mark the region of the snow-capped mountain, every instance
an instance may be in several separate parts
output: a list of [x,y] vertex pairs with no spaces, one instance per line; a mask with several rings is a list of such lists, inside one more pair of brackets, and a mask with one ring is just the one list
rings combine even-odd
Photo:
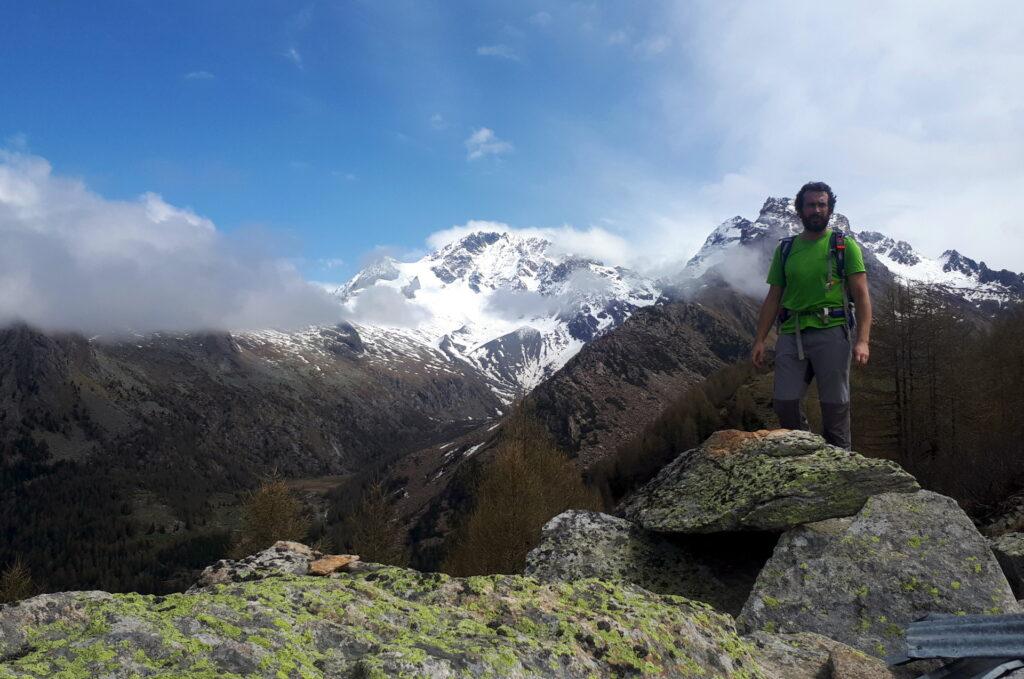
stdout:
[[630,271],[558,251],[545,239],[507,233],[474,232],[412,263],[385,258],[361,271],[336,292],[353,319],[352,323],[372,352],[395,343],[413,344],[435,351],[452,361],[464,362],[486,376],[500,395],[509,399],[529,389],[561,367],[589,340],[622,323],[636,308],[653,304],[660,294],[653,282]]
[[905,241],[897,241],[878,232],[864,231],[855,235],[866,250],[871,251],[881,263],[894,274],[906,280],[924,282],[941,286],[961,296],[977,305],[993,305],[1002,306],[1010,302],[1018,302],[1024,299],[1024,275],[1006,270],[993,271],[985,265],[962,255],[955,250],[947,250],[937,259],[928,258],[919,254]]
[[[907,281],[937,285],[979,307],[989,309],[1024,300],[1024,275],[1006,270],[995,271],[953,250],[946,251],[938,258],[930,258],[917,252],[905,241],[897,240],[875,231],[854,231],[845,216],[835,213],[829,226],[847,231],[861,246],[870,272],[878,264],[889,274]],[[719,273],[728,281],[730,265],[738,261],[742,266],[751,262],[744,257],[755,254],[761,267],[766,268],[765,260],[773,251],[779,239],[802,232],[802,226],[797,216],[791,199],[770,197],[766,200],[757,219],[753,221],[738,216],[724,222],[711,233],[699,251],[688,262],[681,275],[684,284],[694,285],[710,272]]]
[[[256,332],[240,338],[267,355],[296,355],[312,366],[342,354],[397,374],[468,375],[481,379],[505,403],[526,392],[557,371],[587,343],[621,324],[638,308],[654,304],[661,296],[703,289],[714,281],[753,297],[763,294],[764,271],[779,239],[803,230],[790,199],[769,197],[754,221],[737,216],[718,225],[676,278],[654,281],[634,272],[565,253],[543,238],[488,231],[474,232],[412,263],[383,257],[334,290],[349,322],[334,328],[311,328],[298,333]],[[834,214],[830,225],[848,233],[861,244],[873,288],[895,277],[934,284],[988,315],[1011,302],[1024,301],[1024,275],[995,270],[951,250],[936,259],[919,254],[907,243],[873,231],[853,231],[845,215]]]
[[[738,215],[722,223],[708,236],[701,248],[687,263],[682,273],[683,280],[693,280],[731,259],[739,252],[749,249],[771,252],[780,238],[800,233],[803,228],[793,206],[793,200],[786,198],[769,197],[764,204],[757,219],[753,222]],[[835,213],[830,221],[830,227],[849,231],[849,222],[843,214]]]

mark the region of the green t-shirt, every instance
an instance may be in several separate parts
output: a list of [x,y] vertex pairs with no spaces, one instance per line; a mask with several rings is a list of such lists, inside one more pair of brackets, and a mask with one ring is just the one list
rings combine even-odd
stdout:
[[[822,237],[812,242],[796,236],[786,261],[785,276],[782,275],[780,263],[780,247],[776,247],[767,279],[769,285],[785,286],[782,302],[782,307],[791,311],[813,311],[825,308],[841,308],[843,304],[843,295],[836,269],[835,258],[830,256],[828,252],[831,229],[827,229]],[[848,234],[845,238],[845,267],[847,276],[866,271],[860,247]],[[829,318],[824,324],[820,317],[805,314],[800,317],[800,328],[824,328],[844,325],[844,318]],[[780,333],[790,334],[795,332],[795,319],[792,314],[780,327]],[[828,288],[828,266],[833,270],[833,285]]]

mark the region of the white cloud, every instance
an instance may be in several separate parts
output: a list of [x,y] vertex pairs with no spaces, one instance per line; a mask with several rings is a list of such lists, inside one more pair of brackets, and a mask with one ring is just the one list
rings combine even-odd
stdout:
[[463,225],[457,225],[431,234],[426,241],[429,248],[435,250],[475,232],[489,232],[510,233],[522,236],[543,238],[552,242],[553,251],[562,254],[571,254],[601,262],[610,265],[630,266],[641,260],[641,253],[632,246],[627,238],[603,228],[594,226],[582,229],[567,225],[556,227],[535,227],[515,228],[505,223],[485,220],[472,220]]
[[496,45],[479,46],[476,51],[477,55],[482,56],[490,56],[515,61],[520,61],[520,57],[510,46],[502,44],[494,44]]
[[509,142],[499,139],[491,129],[487,128],[479,128],[472,133],[464,142],[467,149],[467,159],[471,161],[479,159],[489,155],[500,155],[512,152],[514,149],[513,145]]
[[360,292],[354,301],[352,311],[348,316],[349,320],[372,324],[405,327],[415,327],[430,318],[430,313],[423,307],[407,298],[399,291],[389,286],[371,286]]
[[303,66],[303,60],[302,56],[294,46],[287,49],[283,54],[284,57],[290,61],[297,67],[302,70]]
[[204,70],[199,70],[186,73],[183,77],[187,80],[211,80],[215,78],[214,74],[208,71]]
[[971,13],[952,1],[894,4],[883,12],[859,2],[828,3],[808,12],[805,3],[794,0],[774,3],[705,4],[696,12],[673,6],[666,10],[664,24],[689,37],[668,47],[677,58],[662,60],[653,94],[661,104],[660,134],[683,155],[696,135],[716,140],[710,165],[718,174],[686,196],[697,205],[734,205],[721,219],[737,211],[748,215],[768,193],[791,195],[804,181],[820,178],[830,183],[839,195],[838,209],[848,215],[855,228],[875,228],[907,240],[930,256],[954,247],[993,266],[1024,269],[1015,253],[1024,249],[1024,233],[1017,224],[1024,209],[1024,90],[1010,84],[1024,82],[1024,44],[1019,39],[1024,20],[1024,4],[1011,0],[990,0]]
[[507,320],[513,321],[540,316],[557,314],[566,303],[552,295],[544,295],[537,291],[523,290],[515,290],[507,288],[499,288],[490,293],[487,299],[486,310],[491,313]]
[[38,156],[0,151],[0,308],[0,322],[19,320],[49,330],[72,330],[91,334],[167,330],[228,330],[271,327],[286,328],[338,321],[340,309],[334,300],[304,281],[291,264],[265,253],[250,241],[220,234],[211,221],[191,211],[168,204],[159,195],[148,193],[133,201],[110,201],[88,190],[81,181],[54,175],[48,162]]

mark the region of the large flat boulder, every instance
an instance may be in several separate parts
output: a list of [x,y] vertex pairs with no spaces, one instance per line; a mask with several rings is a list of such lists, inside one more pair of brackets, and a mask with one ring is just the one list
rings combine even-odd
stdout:
[[621,518],[590,511],[568,510],[550,520],[544,527],[539,545],[528,554],[525,574],[547,581],[572,581],[590,577],[633,583],[654,593],[678,595],[712,604],[717,610],[737,615],[745,601],[760,568],[767,559],[773,542],[762,546],[765,552],[760,559],[749,560],[752,545],[738,537],[731,553],[727,554],[724,544],[690,544],[681,539],[670,540],[659,534],[649,532]]
[[905,625],[932,612],[959,614],[1002,613],[1017,610],[1013,594],[985,539],[980,535],[968,517],[952,499],[927,491],[912,493],[888,493],[870,498],[861,511],[852,517],[831,519],[802,526],[782,534],[771,559],[763,568],[738,620],[741,629],[788,633],[808,631],[822,634],[879,657],[900,650]]
[[634,585],[589,579],[568,583],[541,583],[531,577],[502,575],[461,578],[389,567],[324,577],[278,572],[256,580],[209,585],[193,593],[164,595],[66,593],[31,599],[16,606],[0,606],[0,677],[264,677],[317,677],[347,679],[358,677],[444,677],[573,678],[642,676],[771,679],[758,663],[753,645],[738,637],[732,619],[701,603],[651,593]]
[[650,482],[621,504],[617,513],[649,530],[661,532],[698,533],[743,530],[785,530],[804,523],[856,514],[869,496],[887,492],[912,492],[919,489],[915,479],[892,461],[873,459],[827,444],[820,436],[804,431],[781,430],[750,432],[727,430],[714,433],[702,446],[682,454],[666,467]]

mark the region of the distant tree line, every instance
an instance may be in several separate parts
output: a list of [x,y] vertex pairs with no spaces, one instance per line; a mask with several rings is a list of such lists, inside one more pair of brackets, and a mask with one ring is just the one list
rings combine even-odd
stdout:
[[938,286],[902,283],[893,286],[876,302],[876,321],[872,336],[872,356],[866,369],[853,371],[854,448],[862,453],[896,460],[926,488],[953,497],[969,512],[982,513],[1024,483],[1024,396],[1020,386],[1024,381],[1024,311],[1018,308],[1004,312],[988,323]]
[[[851,370],[854,450],[865,455],[895,460],[916,477],[924,487],[954,498],[970,513],[982,514],[1024,484],[1024,402],[1024,309],[1010,309],[989,320],[940,287],[905,283],[890,286],[874,303],[875,312],[869,365]],[[641,432],[588,470],[587,481],[600,491],[608,508],[650,479],[677,455],[700,444],[712,432],[725,428],[752,430],[779,426],[771,408],[771,375],[758,374],[747,361],[723,368],[682,395]],[[808,414],[813,428],[820,425],[812,387]]]

